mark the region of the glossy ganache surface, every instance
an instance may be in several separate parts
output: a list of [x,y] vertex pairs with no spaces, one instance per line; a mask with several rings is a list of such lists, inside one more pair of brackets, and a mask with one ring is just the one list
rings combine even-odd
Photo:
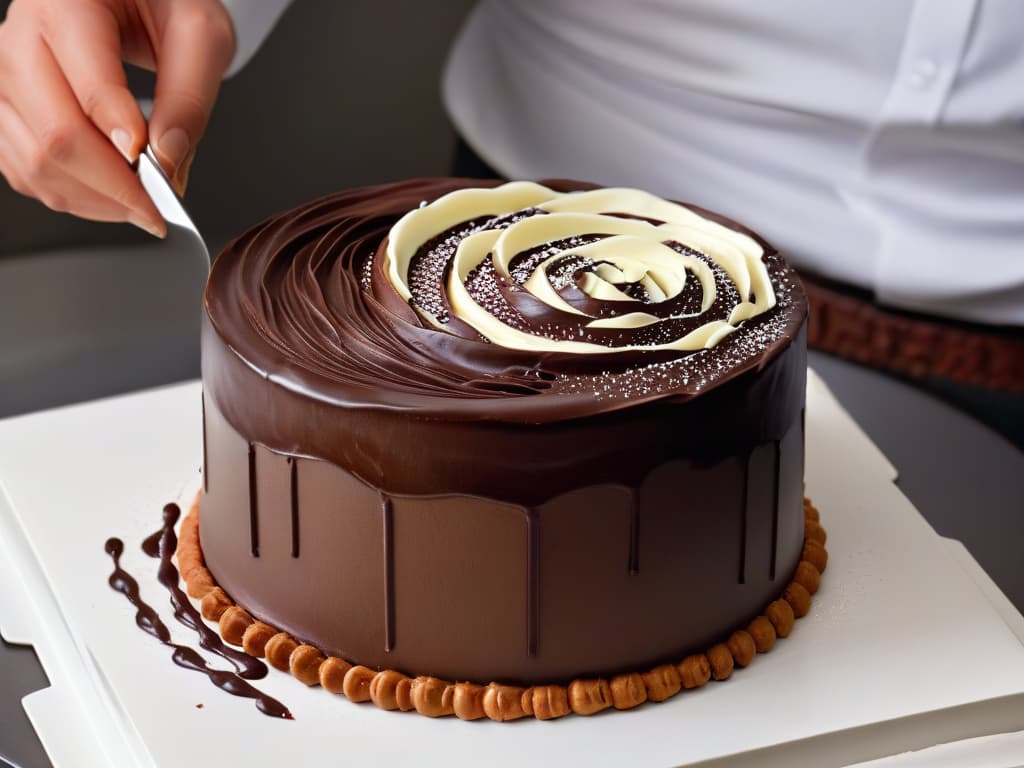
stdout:
[[462,179],[427,179],[341,192],[264,222],[233,242],[216,261],[208,283],[203,338],[205,468],[200,540],[210,569],[231,596],[255,615],[327,651],[365,664],[471,680],[550,681],[659,661],[711,641],[749,618],[780,591],[798,559],[801,540],[806,301],[800,283],[773,248],[748,230],[720,216],[629,190],[605,190],[571,182],[504,185]]

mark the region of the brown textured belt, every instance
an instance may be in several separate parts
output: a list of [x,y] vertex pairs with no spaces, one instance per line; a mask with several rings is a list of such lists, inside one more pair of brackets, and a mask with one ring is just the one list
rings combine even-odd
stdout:
[[1019,330],[1006,330],[940,320],[884,308],[858,296],[856,292],[836,286],[813,276],[800,273],[809,298],[811,314],[808,331],[808,346],[866,365],[918,379],[939,378],[991,390],[1024,393],[1024,334]]

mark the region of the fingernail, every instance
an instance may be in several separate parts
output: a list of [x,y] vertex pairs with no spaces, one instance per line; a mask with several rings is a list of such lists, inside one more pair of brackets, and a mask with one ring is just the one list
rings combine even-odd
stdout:
[[164,239],[166,236],[166,229],[165,225],[147,221],[139,217],[133,217],[129,220],[132,224],[158,239]]
[[167,130],[157,141],[156,149],[166,163],[170,166],[169,173],[172,177],[176,175],[181,165],[184,161],[190,149],[190,143],[187,133],[180,127]]
[[132,139],[129,132],[120,128],[116,128],[112,130],[110,138],[112,142],[129,163],[134,163],[137,158],[132,151]]
[[177,173],[171,181],[173,186],[179,197],[184,197],[188,183],[192,164],[194,159],[194,153],[192,153],[179,168]]

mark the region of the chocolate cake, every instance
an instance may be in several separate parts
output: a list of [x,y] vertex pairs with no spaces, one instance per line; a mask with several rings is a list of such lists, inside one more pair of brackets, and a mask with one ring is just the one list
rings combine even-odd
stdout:
[[792,270],[765,240],[725,217],[640,192],[578,184],[425,179],[339,192],[263,222],[229,245],[213,265],[206,293],[202,347],[204,461],[198,537],[216,599],[244,623],[295,638],[287,647],[371,670],[528,687],[641,672],[706,651],[757,620],[786,590],[806,553],[803,491],[806,297]]

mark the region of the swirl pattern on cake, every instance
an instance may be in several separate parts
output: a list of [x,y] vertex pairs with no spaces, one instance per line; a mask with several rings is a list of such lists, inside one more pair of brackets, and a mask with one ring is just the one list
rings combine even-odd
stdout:
[[591,354],[625,351],[690,351],[713,346],[744,321],[775,307],[775,297],[759,244],[749,236],[705,218],[688,209],[639,190],[611,188],[563,194],[531,182],[511,182],[494,189],[459,189],[403,217],[391,230],[386,251],[388,279],[394,289],[440,329],[462,335],[467,324],[486,340],[511,349]]
[[[687,398],[763,363],[794,336],[803,320],[802,304],[791,300],[792,274],[771,247],[741,227],[718,216],[634,190],[602,188],[563,192],[529,182],[463,189],[450,179],[391,184],[369,199],[357,191],[327,197],[265,223],[232,244],[213,271],[230,271],[206,297],[211,320],[241,346],[238,353],[252,364],[266,359],[277,383],[338,404],[535,423],[596,414],[664,396]],[[714,361],[704,352],[717,346]]]

